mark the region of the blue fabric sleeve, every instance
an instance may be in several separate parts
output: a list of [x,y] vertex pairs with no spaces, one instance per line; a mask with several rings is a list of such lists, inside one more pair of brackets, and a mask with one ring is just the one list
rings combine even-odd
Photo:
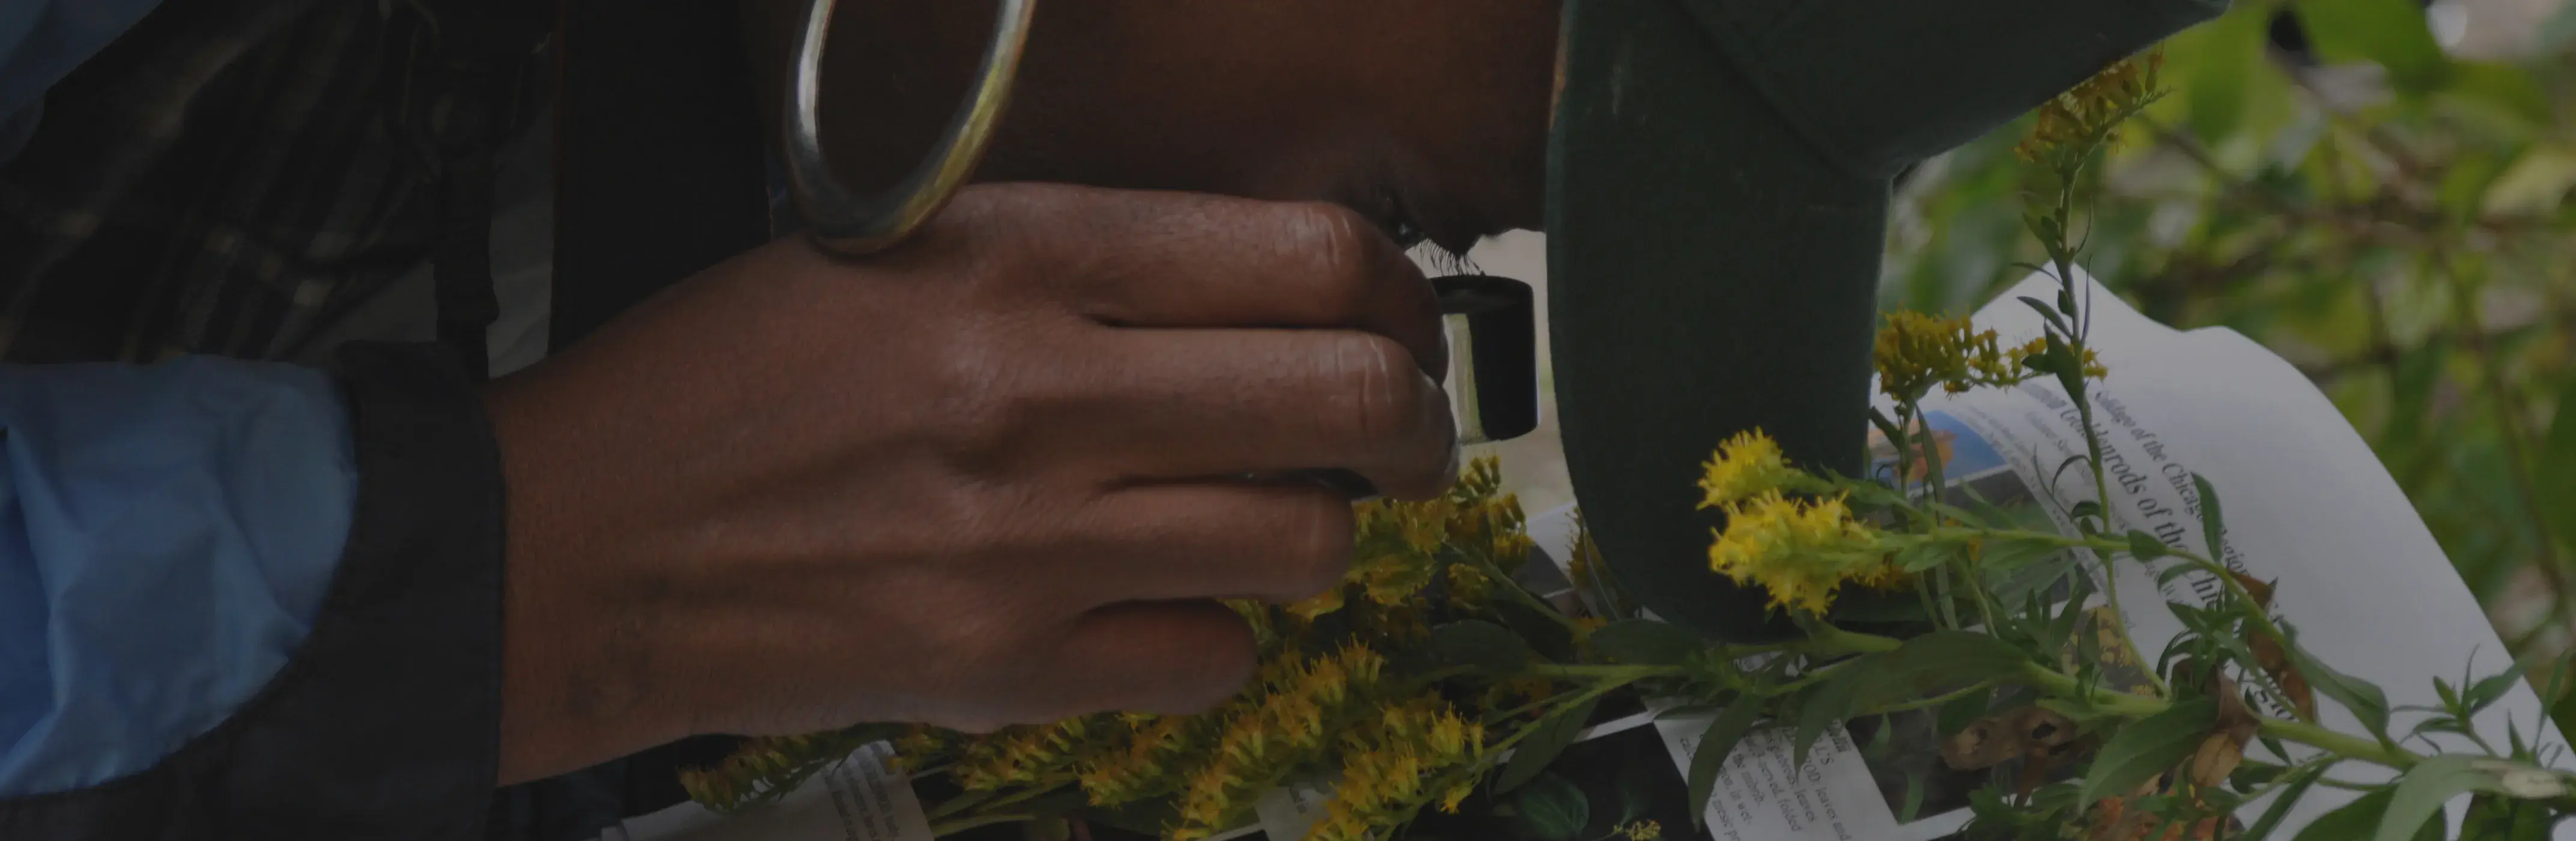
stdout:
[[160,0],[0,0],[0,162],[12,157],[32,130],[44,92],[144,17]]
[[0,595],[0,798],[69,790],[140,772],[221,722],[277,674],[312,627],[348,536],[358,486],[350,423],[335,383],[322,373],[282,364],[189,357],[156,365],[0,365]]

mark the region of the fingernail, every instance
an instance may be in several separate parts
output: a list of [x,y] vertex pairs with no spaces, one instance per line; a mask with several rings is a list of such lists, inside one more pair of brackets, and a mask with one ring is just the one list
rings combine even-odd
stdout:
[[1439,429],[1447,433],[1448,453],[1443,475],[1444,479],[1453,479],[1458,474],[1462,459],[1462,436],[1458,427],[1454,402],[1447,390],[1435,382],[1430,385],[1439,396],[1436,400],[1425,401],[1431,404],[1424,410],[1435,415],[1430,421]]

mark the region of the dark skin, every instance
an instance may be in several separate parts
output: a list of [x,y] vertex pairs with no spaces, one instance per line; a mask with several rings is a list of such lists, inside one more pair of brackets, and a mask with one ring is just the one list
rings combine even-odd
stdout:
[[[1457,467],[1453,425],[1435,375],[1446,368],[1434,299],[1398,242],[1417,228],[1455,251],[1492,232],[1538,225],[1556,20],[1553,0],[1048,1],[1041,5],[1011,112],[977,180],[967,189],[907,245],[863,260],[833,258],[792,237],[738,257],[659,295],[560,356],[495,384],[487,394],[510,491],[502,781],[556,774],[694,733],[804,733],[864,721],[922,721],[971,731],[1109,709],[1194,713],[1235,692],[1254,666],[1249,629],[1216,598],[1302,599],[1335,584],[1348,561],[1352,522],[1346,499],[1314,483],[1239,478],[1326,466],[1353,470],[1393,497],[1436,495]],[[901,172],[946,119],[992,23],[985,3],[844,3],[828,62],[826,133],[836,162],[855,184]],[[746,29],[765,78],[784,79],[784,49],[804,0],[747,0]]]

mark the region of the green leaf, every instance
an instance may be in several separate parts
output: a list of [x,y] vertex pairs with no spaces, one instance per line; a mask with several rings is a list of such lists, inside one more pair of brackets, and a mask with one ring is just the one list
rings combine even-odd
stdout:
[[2267,48],[2266,31],[2272,9],[2240,6],[2218,19],[2182,32],[2168,42],[2167,49],[2180,78],[2176,88],[2184,99],[2186,124],[2205,146],[2219,146],[2235,135],[2248,113],[2249,87],[2275,82],[2261,60]]
[[2286,766],[2249,758],[2241,758],[2239,765],[2228,777],[2228,785],[2240,792],[2250,792],[2281,778],[2284,773],[2291,770]]
[[2195,472],[2192,477],[2199,505],[2207,553],[2206,558],[2224,563],[2224,524],[2219,497],[2214,487],[2206,478]]
[[1533,725],[1533,731],[1518,744],[1494,782],[1492,791],[1496,794],[1505,793],[1535,778],[1568,746],[1573,743],[1584,727],[1599,699],[1595,696],[1563,709]]
[[1514,799],[1517,810],[1536,837],[1549,841],[1578,841],[1590,818],[1588,801],[1582,791],[1561,777],[1547,775],[1534,781]]
[[2429,758],[2417,764],[2396,781],[2390,801],[2373,837],[2375,841],[2407,841],[2438,815],[2447,802],[2458,795],[2475,791],[2502,792],[2502,786],[2495,773],[2475,766],[2482,758],[2462,755],[2442,755]]
[[2391,82],[2404,92],[2427,93],[2446,82],[2452,67],[2430,30],[2425,11],[2413,0],[2297,0],[2293,6],[2318,55],[2330,61],[2370,60],[2387,69]]
[[2299,798],[2307,796],[2308,789],[2316,787],[2317,779],[2326,775],[2327,764],[2301,770],[2286,783],[2282,783],[2280,792],[2272,796],[2272,805],[2263,809],[2263,816],[2254,820],[2254,824],[2245,828],[2245,834],[2236,837],[2236,841],[2261,841],[2272,836],[2272,830],[2279,829],[2282,821],[2290,817],[2290,808],[2299,804]]
[[[2528,150],[2512,162],[2487,185],[2478,202],[2479,209],[2488,214],[2503,216],[2544,216],[2561,208],[2571,187],[2576,187],[2576,152],[2553,146],[2538,146]],[[2564,416],[2565,408],[2557,410]]]
[[2515,686],[2519,684],[2526,669],[2524,665],[2518,664],[2505,672],[2482,679],[2469,687],[2463,694],[2460,700],[2466,711],[2473,715],[2484,710],[2498,701]]
[[1909,639],[1897,649],[1878,655],[1875,662],[1855,676],[1854,701],[1857,711],[1865,712],[1879,706],[1908,701],[1939,691],[1961,687],[2016,673],[2029,659],[2022,651],[1993,636],[1969,631],[1937,631]]
[[1470,666],[1489,672],[1506,673],[1518,671],[1532,656],[1529,646],[1518,636],[1498,625],[1480,620],[1467,620],[1441,626],[1433,630],[1430,643],[1433,653],[1444,663]]
[[2571,369],[2568,375],[2557,384],[2557,405],[2538,463],[2533,472],[2538,500],[2561,545],[2576,546],[2576,369]]
[[1985,527],[1986,525],[1979,514],[1957,506],[1935,501],[1927,501],[1923,506],[1936,513],[1958,520],[1961,524],[1973,527]]
[[2187,760],[2206,736],[2214,729],[2218,714],[2218,700],[2211,698],[2199,698],[2176,703],[2166,710],[2124,726],[2101,747],[2084,780],[2078,801],[2089,803],[2128,792]]
[[2293,841],[2356,841],[2373,833],[2386,812],[2391,795],[2390,790],[2382,789],[2367,794],[2320,817],[2297,835]]
[[2142,531],[2131,531],[2126,536],[2130,553],[2138,561],[2149,561],[2166,557],[2170,552],[2169,547],[2152,535]]
[[2455,62],[2447,90],[2463,99],[2482,104],[2535,126],[2546,127],[2552,119],[2552,107],[2548,96],[2529,71],[2509,63],[2481,62]]
[[1906,547],[1898,552],[1894,562],[1897,567],[1907,573],[1920,572],[1934,567],[1950,558],[1958,550],[1956,546],[1935,541],[1927,541]]
[[1727,758],[1760,715],[1762,705],[1759,700],[1748,698],[1739,701],[1718,714],[1701,734],[1692,755],[1687,778],[1687,797],[1685,802],[1690,805],[1694,830],[1703,827],[1714,786]]
[[1615,823],[1624,825],[1643,816],[1653,807],[1652,792],[1667,778],[1644,763],[1623,763],[1614,777],[1620,811]]
[[1588,638],[1596,650],[1620,662],[1639,665],[1676,665],[1684,663],[1708,647],[1708,641],[1690,631],[1674,625],[1649,619],[1630,619],[1611,623],[1592,632]]
[[1883,655],[1865,655],[1844,662],[1816,684],[1799,693],[1796,707],[1798,715],[1792,743],[1794,768],[1803,768],[1809,747],[1830,727],[1854,716],[1857,707],[1856,696],[1865,674],[1875,670]]
[[2029,296],[2019,296],[2018,300],[2022,302],[2041,315],[2046,322],[2060,330],[2070,332],[2062,316],[2047,303],[2035,297]]
[[2473,799],[2462,826],[2461,841],[2548,841],[2559,818],[2544,804],[2527,803],[2491,794],[2479,794]]
[[1990,691],[1973,692],[1943,705],[1938,708],[1936,724],[1937,732],[1944,736],[1954,735],[1964,730],[1988,712],[1994,692]]
[[1979,567],[1991,570],[2007,570],[2018,567],[2062,551],[2063,547],[2055,543],[2042,540],[2022,538],[2018,539],[1997,539],[1989,542],[1984,548],[1984,554],[1979,561]]
[[2293,642],[2285,648],[2293,666],[2303,675],[2312,688],[2341,704],[2353,713],[2373,735],[2385,741],[2388,737],[2389,709],[2384,692],[2374,684],[2336,671],[2317,660],[2301,646]]

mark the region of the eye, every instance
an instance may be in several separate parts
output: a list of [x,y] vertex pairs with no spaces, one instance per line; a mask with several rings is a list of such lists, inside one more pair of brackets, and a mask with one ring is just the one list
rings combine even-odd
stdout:
[[1427,234],[1408,219],[1398,218],[1392,225],[1389,232],[1391,236],[1400,247],[1409,250],[1427,240]]

